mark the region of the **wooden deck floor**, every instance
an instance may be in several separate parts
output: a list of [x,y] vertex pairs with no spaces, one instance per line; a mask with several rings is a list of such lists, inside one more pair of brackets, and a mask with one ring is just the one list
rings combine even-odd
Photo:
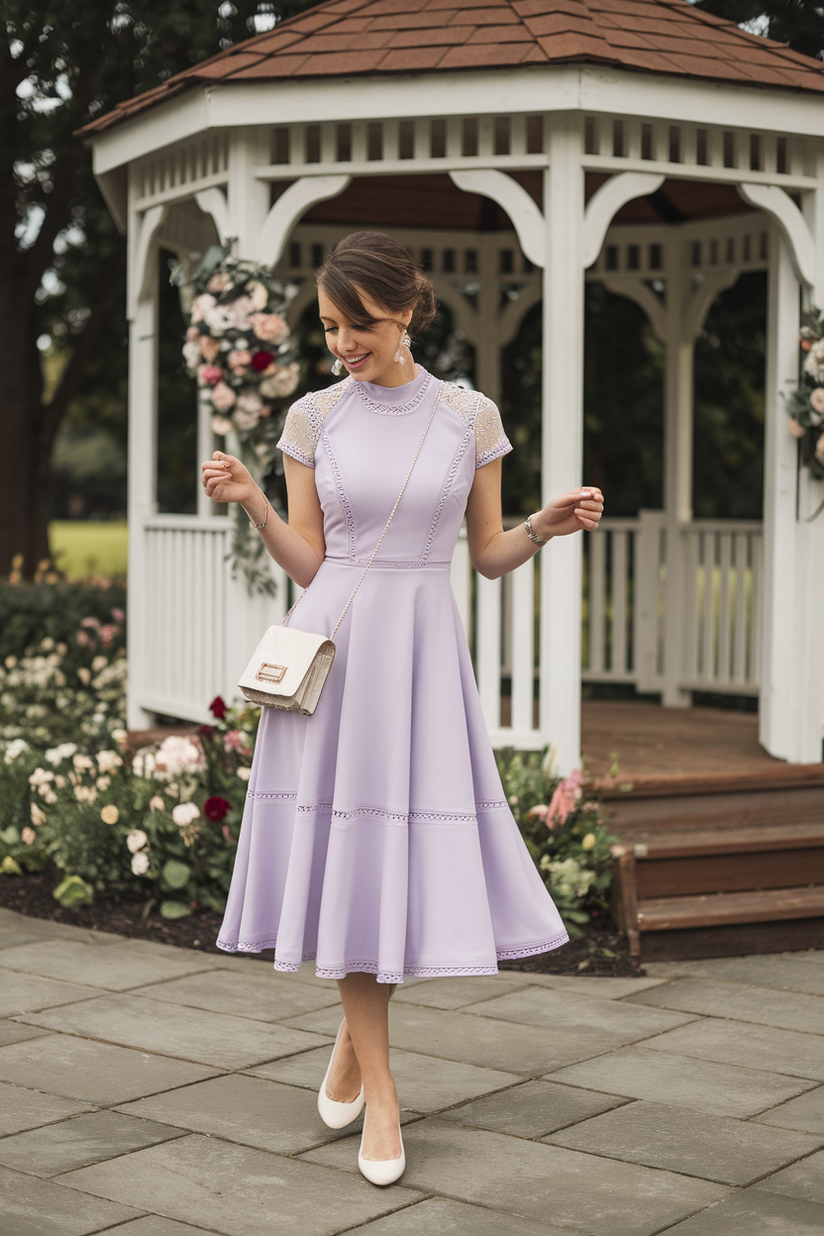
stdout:
[[794,766],[768,755],[758,743],[758,715],[710,708],[668,708],[646,703],[589,700],[582,704],[582,744],[584,767],[590,779],[601,781],[617,761],[619,780],[736,777],[752,776],[759,781],[770,779],[770,773],[783,782],[796,768],[801,776],[824,774],[824,765]]

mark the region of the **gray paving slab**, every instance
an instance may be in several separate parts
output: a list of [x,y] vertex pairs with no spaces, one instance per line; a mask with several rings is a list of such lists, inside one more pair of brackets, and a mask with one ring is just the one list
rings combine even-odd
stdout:
[[512,975],[471,976],[421,980],[411,984],[406,982],[397,988],[392,1000],[401,1003],[410,1003],[447,1010],[454,1009],[516,991],[529,982],[529,976],[516,973]]
[[824,1205],[824,1151],[820,1151],[789,1166],[760,1182],[758,1188],[771,1193],[776,1193],[795,1198]]
[[[548,1218],[559,1226],[575,1228],[592,1236],[647,1236],[728,1194],[726,1187],[678,1175],[486,1131],[461,1128],[433,1117],[418,1122],[403,1132],[408,1165],[403,1180],[408,1186],[488,1207],[540,1223]],[[312,1151],[302,1159],[347,1170],[355,1169],[355,1139],[349,1139]],[[501,1218],[501,1231],[506,1231],[506,1217]]]
[[684,1221],[666,1229],[666,1236],[820,1236],[824,1229],[824,1206],[765,1193],[756,1188],[750,1188],[732,1196]]
[[466,1007],[461,1012],[528,1025],[534,1025],[559,1035],[577,1036],[581,1033],[595,1032],[611,1035],[616,1046],[642,1040],[693,1020],[693,1015],[643,1008],[637,1005],[585,995],[578,995],[573,991],[528,987],[501,997]]
[[824,1131],[817,1137],[784,1129],[772,1129],[764,1137],[765,1127],[754,1123],[652,1102],[635,1102],[555,1133],[546,1139],[552,1143],[595,1154],[656,1167],[726,1184],[745,1186],[814,1151],[824,1144]]
[[104,944],[120,941],[125,937],[114,934],[54,921],[26,916],[0,906],[0,939],[11,939],[15,932],[21,935],[25,934],[28,940],[57,939],[75,939],[84,942]]
[[720,1115],[747,1118],[811,1088],[811,1083],[799,1079],[667,1053],[641,1046],[624,1048],[559,1070],[549,1075],[548,1079],[607,1093],[660,1102]]
[[442,1114],[442,1118],[456,1123],[531,1139],[536,1139],[556,1130],[587,1119],[624,1103],[625,1099],[540,1080],[532,1080],[462,1105]]
[[0,1164],[38,1176],[51,1177],[84,1166],[163,1142],[182,1135],[182,1130],[173,1128],[167,1123],[159,1123],[111,1111],[96,1111],[26,1132],[0,1139]]
[[358,1236],[362,1233],[366,1236],[505,1236],[570,1236],[570,1228],[562,1228],[548,1221],[537,1223],[510,1215],[503,1217],[500,1211],[443,1198],[430,1198],[383,1218],[367,1223],[358,1229]]
[[[427,1113],[443,1110],[457,1103],[513,1085],[521,1080],[518,1075],[391,1048],[390,1055],[391,1069],[396,1082],[402,1110]],[[329,1047],[325,1047],[249,1069],[254,1075],[309,1089],[316,1093],[324,1076],[330,1055]]]
[[187,974],[213,970],[214,963],[210,955],[195,950],[175,948],[142,940],[119,940],[104,946],[71,940],[59,939],[32,943],[4,950],[1,958],[3,967],[48,978],[55,978],[114,991],[119,991]]
[[52,1094],[76,1099],[98,1106],[109,1106],[202,1080],[218,1074],[215,1068],[63,1034],[55,1035],[33,1041],[22,1042],[0,1049],[0,1078]]
[[648,1040],[645,1045],[655,1050],[668,1051],[713,1061],[815,1080],[824,1081],[824,1037],[749,1023],[707,1017]]
[[527,974],[531,984],[561,990],[570,990],[576,995],[589,995],[609,999],[619,999],[660,985],[670,980],[667,976],[655,977],[650,975],[639,977],[626,977],[538,974]]
[[121,1106],[119,1110],[143,1118],[286,1155],[294,1154],[322,1144],[344,1134],[330,1129],[320,1120],[315,1092],[255,1077],[238,1074],[231,1074]]
[[46,1036],[50,1032],[37,1028],[28,1026],[6,1019],[0,1019],[0,1048],[7,1045],[27,1040]]
[[138,1216],[139,1212],[128,1206],[81,1193],[60,1184],[0,1167],[0,1230],[4,1236],[88,1236]]
[[89,1110],[90,1104],[46,1094],[19,1084],[0,1083],[0,1137],[11,1135],[27,1129],[31,1129],[73,1116]]
[[208,1236],[207,1230],[203,1228],[196,1228],[188,1224],[155,1215],[149,1215],[128,1222],[117,1227],[115,1236]]
[[143,987],[140,992],[158,1000],[220,1013],[230,1013],[256,1020],[271,1023],[330,1006],[341,1009],[337,991],[296,981],[290,976],[273,973],[266,967],[247,971],[217,969]]
[[83,986],[5,969],[0,966],[0,1017],[9,1018],[91,998],[99,994],[98,989],[90,986]]
[[634,1003],[750,1022],[809,1033],[824,1034],[824,1000],[817,996],[723,982],[699,976],[678,978],[666,984],[628,998]]
[[766,954],[754,956],[714,958],[687,962],[682,971],[685,976],[705,976],[714,980],[824,996],[824,966],[812,966],[790,954]]
[[[395,1047],[441,1058],[467,1062],[481,1067],[516,1073],[523,1076],[536,1076],[613,1049],[622,1040],[613,1033],[583,1027],[574,1033],[547,1033],[546,1029],[466,1013],[427,1008],[409,1003],[395,1003],[394,998],[390,1004],[390,1044]],[[294,1027],[331,1036],[336,1032],[338,1022],[337,1013],[322,1010],[284,1023]]]
[[[75,1189],[231,1236],[278,1236],[282,1233],[298,1233],[302,1236],[329,1236],[421,1199],[421,1194],[401,1184],[389,1190],[378,1190],[357,1174],[331,1171],[313,1164],[194,1134],[175,1141],[61,1176],[61,1182]],[[356,1160],[357,1141],[349,1138],[347,1157]]]
[[824,1142],[824,1087],[820,1087],[761,1114],[756,1118],[759,1122],[784,1128],[800,1130],[815,1134],[820,1134]]
[[99,995],[96,999],[59,1010],[26,1015],[27,1024],[34,1024],[221,1068],[242,1068],[320,1045],[325,1041],[321,1036],[276,1025],[267,1025],[236,1016],[200,1011],[196,1014],[172,1004],[137,995]]

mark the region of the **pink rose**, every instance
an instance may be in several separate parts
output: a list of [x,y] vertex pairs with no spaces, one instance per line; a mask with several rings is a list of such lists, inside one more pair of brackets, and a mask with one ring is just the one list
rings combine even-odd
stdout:
[[221,381],[211,390],[211,397],[213,405],[218,412],[224,412],[229,410],[235,403],[236,397],[234,392],[225,382]]
[[218,366],[209,365],[203,366],[199,376],[203,384],[213,386],[220,382],[223,375],[223,370]]
[[278,344],[284,340],[289,333],[289,329],[284,319],[278,314],[253,313],[249,319],[256,337],[263,341]]
[[790,418],[788,422],[788,427],[791,435],[798,439],[803,438],[806,432],[805,428],[796,420],[794,418]]
[[547,824],[550,829],[557,823],[563,825],[568,817],[575,809],[582,796],[581,785],[583,778],[581,770],[575,770],[556,787],[549,805],[547,816]]
[[248,350],[240,349],[230,353],[228,357],[228,363],[235,375],[240,376],[244,373],[252,360],[252,355]]
[[211,277],[207,286],[209,292],[218,294],[231,289],[234,285],[230,275],[226,272],[218,272]]
[[813,409],[818,413],[824,415],[824,388],[820,387],[814,389],[810,396],[810,403]]
[[198,340],[200,332],[198,330],[195,326],[190,326],[187,330],[186,335],[186,339],[191,342],[195,342]]
[[819,463],[824,464],[824,432],[819,437],[816,444],[814,452],[815,456]]

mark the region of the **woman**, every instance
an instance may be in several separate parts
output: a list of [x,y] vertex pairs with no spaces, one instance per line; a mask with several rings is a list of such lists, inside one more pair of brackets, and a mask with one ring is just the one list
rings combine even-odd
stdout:
[[296,970],[305,959],[316,959],[317,974],[338,979],[344,1015],[318,1099],[319,1113],[330,1127],[345,1127],[367,1106],[357,1165],[373,1184],[390,1184],[405,1170],[398,1100],[389,1065],[388,1000],[403,975],[495,974],[498,960],[551,950],[567,941],[563,924],[523,844],[505,798],[483,721],[465,637],[450,586],[449,565],[465,513],[472,564],[486,577],[497,578],[532,558],[549,538],[597,527],[604,504],[599,489],[577,489],[551,501],[523,524],[504,532],[501,519],[501,457],[510,450],[495,404],[478,393],[435,380],[411,357],[410,339],[436,315],[433,288],[400,243],[381,233],[357,233],[341,241],[317,272],[319,309],[328,345],[346,379],[291,406],[281,439],[288,495],[288,525],[279,518],[240,461],[219,451],[202,466],[203,484],[214,502],[241,502],[273,558],[305,592],[288,624],[329,636],[374,550],[419,447],[420,451],[393,520],[336,636],[336,657],[314,715],[306,717],[274,709],[263,710],[233,880],[218,946],[230,951],[275,948],[275,969]]

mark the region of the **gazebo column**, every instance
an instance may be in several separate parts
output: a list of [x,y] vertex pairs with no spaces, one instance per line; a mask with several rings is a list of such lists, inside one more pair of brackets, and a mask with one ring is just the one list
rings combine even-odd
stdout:
[[[759,735],[762,745],[774,756],[791,760],[802,759],[799,741],[799,710],[803,710],[806,675],[813,667],[799,664],[796,600],[798,565],[796,515],[797,468],[797,446],[787,429],[783,396],[798,379],[799,286],[789,246],[777,224],[771,225],[770,247],[765,410],[763,618]],[[807,759],[820,759],[820,736],[817,751],[810,751]]]
[[129,466],[127,509],[129,537],[127,607],[130,670],[127,693],[127,725],[129,729],[146,729],[153,723],[153,716],[138,704],[138,689],[146,662],[149,625],[147,607],[149,603],[143,528],[145,519],[156,513],[158,383],[158,295],[159,287],[158,252],[155,237],[163,219],[163,208],[154,207],[140,215],[133,213],[129,233],[128,311],[129,319],[128,438]]
[[689,291],[682,259],[682,241],[677,237],[671,241],[667,264],[667,304],[665,316],[666,350],[664,398],[664,467],[663,488],[666,546],[666,592],[664,642],[664,679],[662,702],[667,707],[688,707],[691,702],[690,693],[681,689],[681,653],[683,645],[683,574],[680,548],[680,526],[692,520],[693,407],[694,399],[694,335],[688,320]]
[[[583,443],[583,314],[584,300],[583,233],[584,183],[580,119],[562,116],[554,120],[549,139],[550,165],[544,176],[546,263],[544,268],[542,489],[543,501],[581,484]],[[570,536],[553,541],[542,553],[540,568],[541,605],[540,610],[540,729],[553,746],[556,771],[566,775],[580,764],[582,536]]]

